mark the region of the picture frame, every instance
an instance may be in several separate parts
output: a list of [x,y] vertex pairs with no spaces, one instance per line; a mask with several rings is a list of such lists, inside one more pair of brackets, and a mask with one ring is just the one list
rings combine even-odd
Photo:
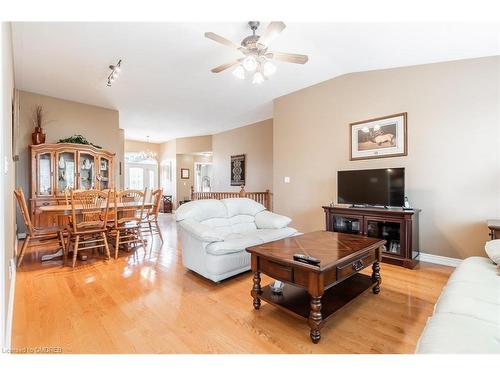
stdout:
[[350,124],[350,161],[382,158],[406,156],[408,147],[407,126],[407,112],[356,122]]
[[181,168],[181,179],[189,179],[190,177],[190,170],[187,168]]
[[238,155],[231,156],[230,173],[231,178],[230,185],[233,186],[241,186],[246,184],[245,176],[246,174],[246,154]]

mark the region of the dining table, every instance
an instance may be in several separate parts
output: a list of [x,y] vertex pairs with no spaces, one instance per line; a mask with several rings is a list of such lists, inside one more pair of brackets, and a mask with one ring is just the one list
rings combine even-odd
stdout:
[[[38,210],[41,212],[53,213],[64,216],[72,214],[73,207],[70,203],[69,205],[50,205],[38,207]],[[116,204],[116,210],[118,213],[126,209],[130,210],[131,207],[135,207],[140,208],[143,204],[142,202],[121,202]],[[52,254],[47,254],[42,256],[41,259],[42,262],[47,261],[63,256],[63,250],[59,249],[58,251]],[[144,210],[151,209],[154,203],[151,202],[144,202]],[[82,205],[75,205],[75,210],[77,214],[81,213],[84,208]],[[109,210],[115,210],[115,203],[109,203]],[[106,207],[105,203],[102,207],[103,211]]]

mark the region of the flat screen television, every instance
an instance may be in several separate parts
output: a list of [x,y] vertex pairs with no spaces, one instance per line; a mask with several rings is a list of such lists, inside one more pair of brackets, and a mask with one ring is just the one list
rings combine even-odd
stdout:
[[344,204],[382,206],[403,207],[405,194],[404,185],[404,176],[405,172],[404,168],[387,168],[385,169],[353,170],[345,171],[338,171],[338,204]]

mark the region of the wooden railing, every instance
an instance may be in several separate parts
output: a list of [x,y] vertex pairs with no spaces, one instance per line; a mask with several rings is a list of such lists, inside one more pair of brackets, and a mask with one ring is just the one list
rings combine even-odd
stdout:
[[271,194],[269,190],[267,190],[264,192],[246,192],[242,184],[240,192],[195,192],[193,187],[191,187],[191,200],[210,199],[218,199],[233,198],[244,197],[252,199],[265,206],[267,210],[272,210],[271,201]]

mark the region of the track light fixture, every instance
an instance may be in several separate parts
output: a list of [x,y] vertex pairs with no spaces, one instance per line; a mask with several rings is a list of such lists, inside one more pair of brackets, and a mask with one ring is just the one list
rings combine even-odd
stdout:
[[111,87],[113,82],[116,80],[120,72],[121,68],[121,64],[122,60],[120,59],[116,65],[109,65],[109,69],[111,69],[111,73],[108,75],[107,82],[107,87]]

